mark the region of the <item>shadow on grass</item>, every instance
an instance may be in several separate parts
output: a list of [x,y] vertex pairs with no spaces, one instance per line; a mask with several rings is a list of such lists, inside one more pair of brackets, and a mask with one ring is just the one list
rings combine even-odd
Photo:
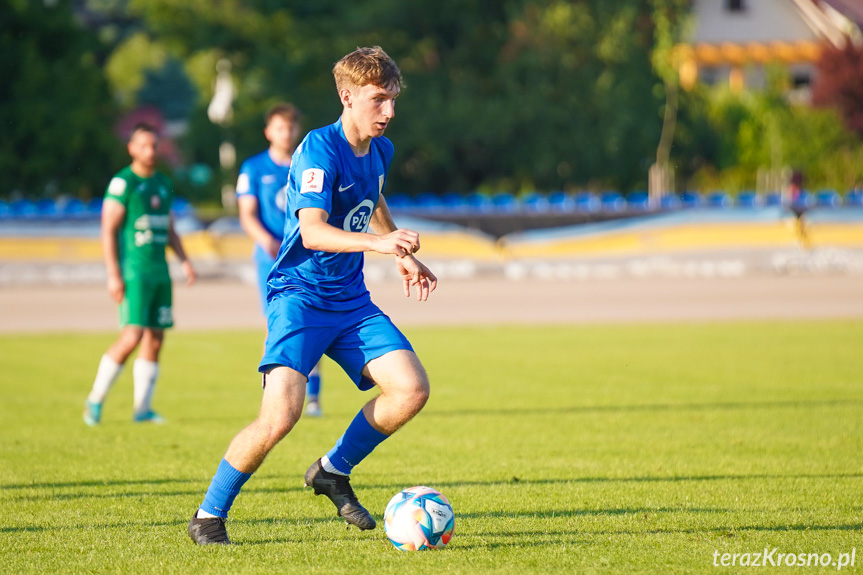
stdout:
[[506,416],[532,414],[547,415],[581,413],[585,414],[604,413],[687,411],[756,410],[837,407],[863,407],[863,401],[857,400],[812,400],[814,401],[728,402],[621,405],[570,406],[558,406],[539,408],[507,408],[441,411],[431,410],[423,412],[422,417],[464,417],[489,416]]
[[[863,473],[833,474],[759,474],[737,475],[728,474],[683,476],[584,477],[576,478],[554,478],[544,479],[514,478],[497,480],[434,482],[434,488],[494,487],[505,486],[513,487],[542,485],[638,483],[672,483],[728,481],[823,479],[863,479]],[[0,494],[0,500],[22,501],[129,498],[138,497],[173,497],[201,495],[205,492],[208,481],[196,479],[157,479],[153,480],[121,480],[56,483],[0,485],[0,490],[43,489],[112,488],[139,485],[155,486],[180,483],[197,484],[197,489],[162,491],[155,489],[108,493],[96,491],[56,493],[52,491],[34,494],[24,493]],[[305,488],[300,485],[289,485],[268,487],[251,485],[243,489],[243,493],[273,494],[302,492]],[[356,487],[361,490],[376,490],[398,491],[404,488],[404,483],[389,483],[367,484],[358,482]],[[259,481],[284,481],[282,476],[260,476]],[[297,483],[301,481],[298,474]]]
[[[51,531],[61,529],[65,531],[72,530],[134,529],[139,530],[150,528],[163,528],[170,527],[181,528],[184,535],[189,519],[178,518],[173,520],[157,522],[147,521],[128,521],[105,523],[83,523],[56,525],[0,526],[0,533],[19,533]],[[326,516],[279,518],[254,518],[238,520],[230,520],[227,524],[230,530],[230,525],[266,525],[275,527],[286,525],[301,527],[305,524],[310,525],[323,523],[344,521],[333,515]],[[193,510],[189,510],[190,517]]]
[[[697,535],[733,537],[737,534],[770,532],[774,533],[793,532],[859,531],[863,526],[858,524],[814,525],[793,524],[780,526],[754,525],[743,525],[730,527],[676,528],[635,530],[631,529],[611,530],[581,530],[488,532],[479,534],[460,533],[457,525],[453,549],[487,549],[510,548],[556,546],[573,544],[590,545],[598,542],[585,538],[595,536],[641,536],[664,535]],[[504,541],[486,541],[485,538],[492,539],[508,539]],[[602,540],[601,545],[608,544]]]

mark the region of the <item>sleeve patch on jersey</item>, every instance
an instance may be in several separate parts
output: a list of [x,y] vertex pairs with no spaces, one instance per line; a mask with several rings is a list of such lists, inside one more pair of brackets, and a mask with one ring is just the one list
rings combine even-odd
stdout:
[[324,171],[321,169],[314,168],[304,170],[301,176],[302,184],[299,192],[303,194],[310,193],[322,193],[324,190]]
[[250,188],[250,181],[248,173],[241,173],[238,178],[236,186],[236,194],[244,194],[249,192]]
[[126,180],[118,177],[114,177],[110,182],[107,190],[109,194],[118,196],[122,196],[126,189],[127,184]]

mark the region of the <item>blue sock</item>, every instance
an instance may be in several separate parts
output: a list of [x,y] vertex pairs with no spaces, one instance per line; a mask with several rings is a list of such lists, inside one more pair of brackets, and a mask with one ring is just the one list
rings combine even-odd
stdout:
[[311,374],[308,379],[307,386],[307,396],[314,397],[316,398],[320,392],[321,383],[321,379],[319,375],[315,374]]
[[327,456],[331,464],[339,471],[349,475],[353,467],[361,462],[378,445],[389,436],[378,431],[372,427],[361,410],[353,420],[342,437],[338,441],[333,449],[328,452]]
[[252,475],[238,471],[223,458],[212,480],[200,509],[206,512],[227,519],[227,514],[245,482],[249,479]]

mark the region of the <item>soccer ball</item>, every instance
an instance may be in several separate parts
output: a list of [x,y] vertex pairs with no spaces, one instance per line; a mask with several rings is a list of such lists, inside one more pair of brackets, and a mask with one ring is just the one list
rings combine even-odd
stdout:
[[392,498],[386,508],[384,516],[385,533],[396,548],[403,551],[413,551],[427,549],[443,549],[452,537],[454,529],[454,512],[447,498],[437,491],[426,486],[418,486],[401,491]]

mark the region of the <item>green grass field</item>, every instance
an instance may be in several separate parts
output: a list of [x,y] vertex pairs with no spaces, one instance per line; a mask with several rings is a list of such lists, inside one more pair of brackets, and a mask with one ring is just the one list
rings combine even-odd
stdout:
[[[361,500],[379,519],[388,500],[400,489],[422,483],[447,494],[456,511],[456,535],[446,550],[403,554],[388,544],[381,526],[373,532],[347,531],[329,502],[302,489],[302,472],[329,448],[368,396],[356,391],[332,363],[325,366],[324,419],[303,419],[246,486],[232,510],[229,532],[236,546],[199,549],[184,532],[232,435],[255,417],[261,390],[256,369],[262,332],[171,333],[165,347],[155,405],[170,421],[163,427],[131,424],[131,369],[123,373],[106,404],[103,425],[92,429],[82,424],[80,410],[100,356],[115,334],[12,336],[0,337],[0,567],[4,573],[529,573],[598,572],[637,573],[747,572],[753,568],[714,567],[714,552],[831,553],[834,559],[856,547],[855,573],[863,562],[863,320],[618,326],[448,328],[406,330],[432,377],[432,397],[424,412],[356,469],[353,482]],[[831,567],[766,568],[770,572],[835,572]]]

